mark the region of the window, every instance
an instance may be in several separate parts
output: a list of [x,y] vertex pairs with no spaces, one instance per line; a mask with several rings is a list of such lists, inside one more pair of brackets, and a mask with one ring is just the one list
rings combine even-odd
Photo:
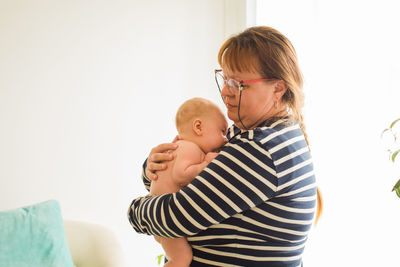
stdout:
[[304,112],[318,182],[324,197],[324,212],[319,224],[313,229],[305,251],[304,264],[309,267],[328,266],[393,266],[397,263],[398,245],[390,245],[399,237],[398,224],[400,217],[399,209],[400,201],[391,190],[396,181],[400,178],[400,162],[394,164],[390,162],[386,153],[386,145],[380,136],[382,131],[395,119],[400,117],[400,44],[398,6],[397,1],[362,1],[284,0],[280,1],[256,0],[248,2],[248,26],[257,25],[267,25],[276,28],[291,40],[298,54],[300,64],[305,80],[304,89],[306,100]]

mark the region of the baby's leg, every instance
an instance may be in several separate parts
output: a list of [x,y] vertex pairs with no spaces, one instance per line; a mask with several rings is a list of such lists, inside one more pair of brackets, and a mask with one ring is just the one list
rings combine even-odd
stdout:
[[168,262],[163,267],[188,267],[192,260],[193,255],[192,254],[192,250],[185,237],[179,238],[162,238],[158,237],[156,241],[160,242],[167,256]]

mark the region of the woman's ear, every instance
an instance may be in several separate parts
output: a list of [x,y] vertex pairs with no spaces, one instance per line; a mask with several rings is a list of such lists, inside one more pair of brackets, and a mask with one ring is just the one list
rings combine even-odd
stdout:
[[192,129],[196,135],[201,136],[203,132],[203,128],[202,121],[200,119],[196,119],[194,121],[193,120]]
[[280,101],[282,97],[285,93],[287,89],[287,87],[286,83],[282,80],[278,80],[275,84],[274,93],[274,97],[276,102]]

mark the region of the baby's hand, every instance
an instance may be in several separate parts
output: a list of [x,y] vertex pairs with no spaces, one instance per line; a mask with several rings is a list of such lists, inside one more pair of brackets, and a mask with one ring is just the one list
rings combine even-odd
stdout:
[[205,157],[205,161],[209,162],[208,163],[212,161],[219,153],[212,152],[208,152],[210,153],[207,153]]

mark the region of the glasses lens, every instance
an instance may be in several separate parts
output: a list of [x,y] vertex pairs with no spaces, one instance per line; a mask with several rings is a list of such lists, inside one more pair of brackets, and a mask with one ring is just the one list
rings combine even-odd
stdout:
[[236,94],[239,90],[240,86],[240,83],[238,81],[231,79],[230,78],[227,82],[228,86],[229,89],[232,94]]
[[215,76],[217,84],[219,90],[222,91],[223,88],[225,83],[225,80],[222,73],[220,72],[216,72]]

